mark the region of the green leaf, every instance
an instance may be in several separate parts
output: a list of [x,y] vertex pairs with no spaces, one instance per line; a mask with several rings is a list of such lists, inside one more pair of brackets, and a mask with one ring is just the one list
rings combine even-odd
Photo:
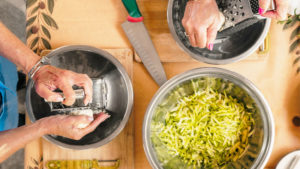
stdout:
[[291,44],[289,52],[291,53],[295,50],[298,45],[300,45],[300,39],[297,39]]
[[58,27],[54,19],[50,16],[44,13],[42,13],[42,15],[47,25],[48,25],[57,29],[58,29]]
[[46,39],[42,38],[42,41],[46,49],[51,49],[51,45],[50,44]]
[[51,35],[47,28],[46,29],[43,25],[42,28],[42,30],[45,35],[50,39],[51,39]]
[[29,8],[35,3],[38,1],[36,0],[27,0],[26,5],[27,10]]
[[300,56],[298,57],[294,60],[293,65],[297,64],[300,60]]
[[43,156],[41,156],[40,161],[41,163],[43,160]]
[[300,34],[300,26],[299,26],[291,33],[290,38],[290,40],[293,40],[296,36]]
[[300,71],[300,67],[298,67],[297,70],[297,75]]
[[26,26],[29,26],[36,20],[37,16],[34,16],[30,18],[27,20]]
[[287,21],[285,20],[281,21],[277,21],[278,24],[283,24]]
[[294,16],[288,20],[283,27],[283,30],[287,29],[294,26],[295,24],[296,22],[297,24],[297,18],[298,17]]
[[54,5],[54,0],[48,0],[48,9],[51,14],[53,13]]
[[32,34],[32,33],[31,29],[28,29],[26,33],[26,39],[28,39]]
[[31,12],[31,15],[35,14],[38,10],[39,9],[39,5],[34,8],[33,9]]
[[38,49],[33,50],[34,54],[35,52],[36,54]]
[[38,165],[38,161],[34,159],[33,159],[35,164]]
[[39,39],[37,36],[32,42],[30,48],[32,49],[37,43]]

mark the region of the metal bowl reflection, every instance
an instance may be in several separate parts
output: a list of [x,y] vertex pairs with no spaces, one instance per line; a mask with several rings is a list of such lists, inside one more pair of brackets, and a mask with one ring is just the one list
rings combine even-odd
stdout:
[[[79,140],[74,140],[60,136],[50,135],[43,136],[44,138],[55,144],[66,148],[75,149],[83,149],[99,147],[109,142],[119,134],[125,126],[131,113],[133,104],[133,88],[128,74],[118,60],[108,53],[99,49],[87,46],[65,46],[57,49],[49,53],[47,56],[50,60],[51,64],[57,67],[73,71],[79,73],[83,73],[92,78],[100,78],[105,80],[107,87],[107,100],[106,111],[112,116],[102,123],[91,133],[90,133]],[[34,82],[30,79],[27,85],[26,98],[26,105],[30,120],[33,122],[44,117],[50,116],[58,114],[58,112],[51,112],[49,106],[35,91],[34,86]]]
[[[179,168],[177,169],[193,168],[193,167],[185,165],[177,155],[171,155],[165,151],[161,154],[158,154],[158,149],[162,150],[166,149],[164,145],[160,143],[156,139],[154,144],[154,137],[155,131],[151,124],[158,121],[164,121],[164,114],[172,109],[179,98],[179,100],[184,95],[188,96],[188,95],[193,94],[193,86],[191,82],[193,80],[203,80],[203,84],[209,86],[215,86],[215,90],[221,93],[226,89],[227,94],[241,102],[253,105],[254,110],[253,117],[255,121],[254,134],[249,139],[249,147],[241,158],[235,162],[229,163],[227,167],[228,169],[235,168],[255,169],[264,167],[271,153],[273,145],[275,132],[274,131],[274,123],[271,110],[263,96],[255,86],[250,81],[238,74],[224,69],[216,68],[197,68],[199,69],[194,69],[181,74],[174,77],[162,86],[153,97],[148,107],[144,118],[143,129],[143,144],[148,160],[154,169],[172,168]],[[177,94],[175,95],[170,94],[176,90]],[[163,162],[159,160],[163,158]],[[177,90],[180,87],[180,91]]]
[[186,3],[189,1],[185,0],[169,0],[168,5],[167,14],[167,18],[170,31],[177,44],[187,53],[192,57],[197,60],[203,62],[211,64],[226,64],[236,62],[250,55],[258,49],[259,45],[261,45],[267,35],[270,26],[271,20],[269,19],[257,19],[256,23],[244,29],[237,31],[233,33],[227,34],[218,33],[217,38],[215,42],[213,51],[209,51],[208,49],[204,48],[192,47],[181,23],[182,17],[183,19]]

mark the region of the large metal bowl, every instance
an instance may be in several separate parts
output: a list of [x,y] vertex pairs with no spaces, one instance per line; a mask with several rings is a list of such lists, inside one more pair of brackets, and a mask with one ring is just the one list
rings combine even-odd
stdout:
[[216,42],[213,51],[209,51],[207,48],[201,49],[196,47],[192,47],[188,39],[185,34],[185,30],[182,25],[181,21],[184,15],[185,7],[188,0],[169,0],[168,4],[167,15],[167,19],[170,31],[177,44],[187,53],[192,57],[197,60],[203,62],[211,64],[226,64],[236,62],[252,54],[263,42],[268,32],[270,25],[271,19],[258,19],[257,18],[258,22],[244,29],[235,32],[231,34],[223,35],[222,33],[218,33]]
[[[263,96],[255,86],[250,81],[238,74],[224,69],[216,68],[197,68],[199,69],[194,69],[181,74],[174,77],[163,85],[157,92],[152,99],[148,107],[144,118],[143,129],[143,146],[149,162],[153,168],[158,169],[164,168],[164,165],[158,160],[160,155],[157,152],[151,140],[152,133],[151,126],[152,121],[158,119],[164,121],[164,113],[171,109],[179,98],[175,99],[170,93],[179,87],[185,90],[178,93],[186,93],[186,95],[192,94],[191,92],[192,86],[189,85],[191,80],[200,79],[205,79],[205,84],[213,83],[212,79],[216,79],[221,82],[222,86],[232,86],[232,93],[226,93],[242,102],[253,105],[255,111],[253,115],[255,121],[254,132],[253,136],[250,137],[249,142],[249,147],[244,155],[237,161],[229,164],[227,168],[230,169],[234,168],[257,169],[263,168],[268,160],[272,150],[275,132],[273,119],[271,110]],[[171,159],[180,157],[170,156]],[[162,112],[161,106],[165,106]],[[178,165],[174,168],[179,168]],[[223,90],[221,86],[219,89]],[[155,144],[158,145],[156,140]],[[172,163],[172,160],[169,162]]]
[[[74,140],[59,136],[49,135],[43,137],[53,143],[66,148],[75,149],[83,149],[99,147],[109,142],[119,134],[125,126],[131,113],[133,104],[133,88],[129,76],[119,61],[105,51],[95,48],[87,46],[67,46],[56,49],[46,56],[50,59],[51,65],[58,67],[80,73],[84,73],[93,78],[101,78],[105,80],[107,84],[107,104],[106,111],[112,116],[102,123],[91,133],[78,140]],[[30,79],[27,86],[26,97],[26,105],[30,120],[33,122],[41,118],[58,114],[58,112],[51,112],[49,106],[36,92],[34,86],[34,82]]]

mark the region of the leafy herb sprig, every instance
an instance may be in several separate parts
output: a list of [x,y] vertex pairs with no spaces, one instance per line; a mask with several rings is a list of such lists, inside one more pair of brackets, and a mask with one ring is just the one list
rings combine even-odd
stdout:
[[291,35],[290,36],[290,41],[292,41],[292,45],[291,43],[289,51],[290,53],[294,52],[298,45],[299,47],[300,43],[300,23],[299,25],[300,19],[300,14],[296,14],[296,8],[294,11],[294,15],[289,15],[287,20],[279,21],[277,22],[280,24],[284,24],[283,29],[284,30],[285,30],[292,27],[296,24],[299,24],[293,31]]
[[35,53],[40,54],[43,49],[50,49],[52,48],[49,41],[51,40],[51,35],[50,30],[52,29],[57,30],[58,26],[56,22],[51,16],[52,12],[53,14],[55,0],[27,0],[26,4],[27,10],[27,14],[26,35],[27,41],[29,46]]

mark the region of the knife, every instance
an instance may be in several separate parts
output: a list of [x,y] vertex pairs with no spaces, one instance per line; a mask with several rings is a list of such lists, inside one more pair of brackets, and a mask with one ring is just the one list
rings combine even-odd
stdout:
[[139,10],[137,5],[136,0],[122,0],[123,3],[125,7],[129,14],[127,21],[122,24],[122,27],[129,40],[133,46],[136,51],[136,52],[141,59],[144,65],[152,77],[160,87],[162,85],[167,81],[167,78],[163,67],[160,61],[160,59],[154,46],[147,30],[143,22],[143,18]]

